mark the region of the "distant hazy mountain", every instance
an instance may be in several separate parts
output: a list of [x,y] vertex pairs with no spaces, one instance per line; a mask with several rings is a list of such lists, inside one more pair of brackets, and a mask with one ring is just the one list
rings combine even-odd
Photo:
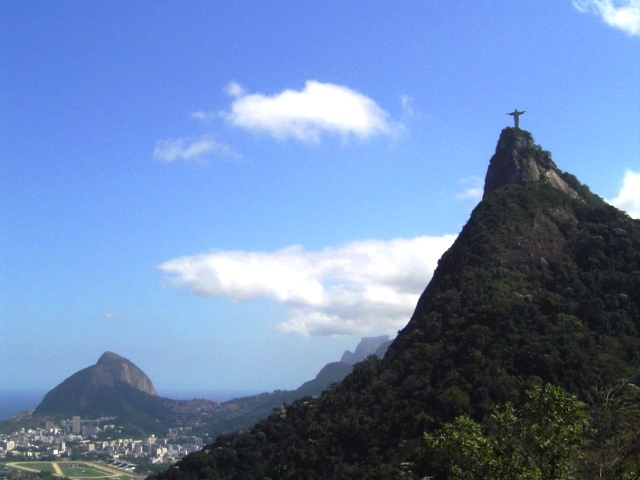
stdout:
[[[75,373],[47,393],[32,414],[24,414],[20,420],[33,421],[40,417],[69,417],[75,415],[92,418],[117,416],[117,423],[132,432],[163,433],[168,428],[178,425],[199,425],[194,432],[213,439],[220,434],[251,427],[255,422],[271,414],[273,409],[302,397],[318,395],[330,385],[340,381],[353,370],[353,363],[373,354],[383,357],[390,342],[388,336],[362,338],[354,352],[346,351],[343,356],[348,362],[333,362],[324,366],[313,380],[306,382],[297,389],[289,391],[283,390],[238,398],[222,403],[199,399],[189,400],[175,400],[159,397],[149,377],[131,361],[112,352],[105,352],[96,364]],[[5,428],[15,428],[16,421],[7,424]]]
[[[386,352],[386,350],[391,343],[390,338],[387,334],[382,336],[374,337],[363,337],[353,353],[349,350],[345,351],[340,361],[345,364],[352,365],[362,361],[367,357],[374,354],[382,358]],[[382,351],[378,352],[379,347],[382,347]]]
[[330,386],[339,382],[352,371],[355,363],[363,360],[370,355],[376,355],[379,359],[384,356],[391,341],[388,335],[374,337],[363,337],[354,352],[346,351],[339,362],[332,362],[324,366],[313,380],[307,381],[295,390],[287,391],[282,390],[234,399],[219,405],[219,409],[211,415],[206,427],[206,433],[212,437],[222,434],[251,427],[259,420],[265,418],[272,413],[273,409],[282,405],[291,403],[297,399],[308,396],[316,396],[320,394]]
[[115,416],[127,423],[137,424],[140,428],[145,429],[156,424],[165,425],[173,421],[174,415],[163,399],[157,396],[156,391],[149,377],[132,362],[112,352],[105,352],[95,365],[86,368],[77,372],[48,392],[33,413],[33,416],[43,416],[78,415],[93,418],[104,416]]
[[341,358],[340,362],[333,362],[328,364],[323,367],[314,380],[305,383],[296,390],[296,392],[309,392],[305,395],[317,395],[334,383],[341,381],[347,374],[351,372],[355,364],[364,360],[370,355],[374,355],[379,358],[383,358],[391,342],[388,335],[373,337],[363,337],[353,353],[349,350],[345,351]]
[[148,376],[132,362],[112,352],[105,352],[99,359],[96,364],[75,373],[46,394],[42,401],[35,410],[34,415],[41,415],[63,413],[72,413],[78,415],[109,413],[111,407],[105,404],[105,396],[114,397],[107,392],[115,389],[121,394],[128,397],[144,398],[146,395],[152,397],[157,395],[154,387]]

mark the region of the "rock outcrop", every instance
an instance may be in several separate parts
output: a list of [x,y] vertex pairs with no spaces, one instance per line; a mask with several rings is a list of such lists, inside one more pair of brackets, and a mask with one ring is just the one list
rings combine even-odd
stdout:
[[[135,403],[140,404],[149,401],[147,397],[156,398],[156,391],[149,377],[139,368],[127,359],[111,352],[105,352],[95,365],[88,367],[73,374],[47,393],[34,412],[35,415],[72,413],[77,414],[118,414],[118,405],[125,407],[135,399]],[[111,398],[114,406],[107,405],[104,398]]]
[[149,377],[140,369],[130,361],[123,357],[111,352],[105,352],[100,358],[93,370],[93,380],[99,385],[112,386],[117,382],[124,382],[142,391],[151,395],[158,395]]
[[[390,338],[387,334],[382,336],[372,337],[363,337],[353,353],[349,350],[345,351],[340,361],[341,362],[349,365],[353,365],[365,359],[370,355],[376,355],[382,358],[386,352],[386,349],[390,343]],[[382,346],[384,350],[378,351]]]
[[484,199],[493,191],[508,184],[547,183],[574,198],[580,195],[562,178],[560,171],[552,160],[550,153],[535,144],[531,135],[528,131],[507,127],[502,131],[497,145],[495,154],[491,158],[489,167],[485,178]]

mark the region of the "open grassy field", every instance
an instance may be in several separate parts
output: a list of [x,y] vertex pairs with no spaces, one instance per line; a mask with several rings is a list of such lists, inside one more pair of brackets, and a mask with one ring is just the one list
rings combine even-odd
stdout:
[[60,462],[58,465],[64,476],[71,478],[100,478],[105,476],[105,471],[95,467],[91,464],[83,462]]
[[31,471],[42,471],[49,472],[53,474],[57,474],[57,470],[53,466],[52,462],[20,462],[21,464],[24,463],[23,469],[27,469]]
[[118,478],[121,480],[132,480],[135,475],[105,464],[97,462],[73,461],[57,461],[55,462],[12,462],[4,464],[6,467],[35,472],[42,471],[50,472],[57,476],[70,478],[73,480],[81,480],[113,478]]

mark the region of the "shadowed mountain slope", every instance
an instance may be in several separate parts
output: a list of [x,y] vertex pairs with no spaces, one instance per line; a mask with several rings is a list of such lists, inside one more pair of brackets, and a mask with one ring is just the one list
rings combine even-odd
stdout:
[[[112,352],[105,352],[95,365],[86,368],[75,373],[48,392],[32,414],[24,418],[24,425],[30,426],[44,417],[63,419],[78,415],[85,418],[116,417],[118,425],[131,435],[136,436],[149,432],[160,433],[187,417],[178,411],[184,408],[185,401],[180,402],[162,398],[157,395],[154,387],[148,376],[132,362]],[[11,428],[13,424],[10,420],[1,428],[5,430]],[[214,407],[213,402],[207,402],[210,409]]]
[[207,427],[207,433],[214,437],[220,434],[250,428],[259,420],[266,418],[271,414],[274,408],[294,402],[296,399],[307,396],[316,396],[332,385],[340,381],[353,370],[353,364],[344,362],[345,356],[349,362],[359,362],[372,354],[382,358],[386,352],[390,342],[389,337],[385,335],[377,337],[363,337],[357,346],[355,352],[345,351],[341,361],[328,363],[323,367],[313,380],[309,380],[294,390],[277,390],[273,392],[233,399],[219,405],[218,412],[211,416],[211,420]]
[[577,395],[592,384],[613,384],[625,378],[636,382],[640,372],[640,223],[601,200],[569,174],[559,171],[548,153],[535,144],[529,132],[506,127],[501,135],[487,174],[485,195],[452,247],[443,256],[410,321],[393,342],[383,360],[371,357],[355,366],[351,374],[317,398],[299,400],[256,425],[250,432],[225,436],[156,477],[160,479],[360,479],[421,478],[428,473],[422,436],[464,412],[481,421],[495,404],[507,401],[519,404],[527,387],[544,382],[554,383]]
[[[33,415],[50,415],[60,414],[102,416],[115,416],[134,413],[137,409],[143,414],[151,414],[164,409],[151,381],[145,373],[130,361],[112,352],[105,352],[95,365],[86,368],[77,372],[48,392],[35,410]],[[169,415],[167,410],[164,416]]]
[[[96,364],[79,371],[72,375],[46,394],[42,401],[35,410],[34,415],[41,415],[61,413],[86,414],[112,414],[107,398],[114,396],[105,393],[116,387],[128,396],[143,397],[138,392],[151,396],[156,396],[156,391],[147,375],[127,359],[111,352],[105,352],[100,358]],[[96,411],[104,409],[104,412]]]

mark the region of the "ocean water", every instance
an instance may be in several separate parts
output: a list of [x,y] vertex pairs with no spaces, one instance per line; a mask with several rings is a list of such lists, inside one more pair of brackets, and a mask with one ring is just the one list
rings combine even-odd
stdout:
[[5,420],[25,410],[36,407],[41,401],[47,392],[42,390],[18,390],[0,389],[0,420]]

